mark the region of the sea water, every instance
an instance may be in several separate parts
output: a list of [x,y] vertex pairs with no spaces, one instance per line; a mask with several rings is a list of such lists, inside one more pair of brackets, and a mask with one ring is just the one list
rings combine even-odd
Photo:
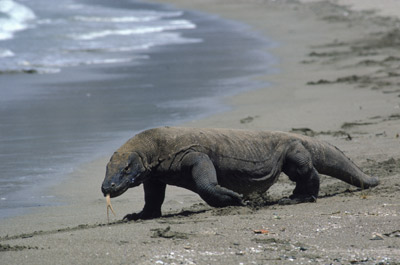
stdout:
[[[265,85],[249,77],[268,72],[273,59],[264,49],[272,43],[259,37],[243,25],[223,20],[217,17],[143,2],[126,0],[58,0],[44,0],[26,1],[0,0],[0,217],[18,214],[27,209],[51,203],[51,198],[40,189],[48,183],[54,184],[83,163],[102,155],[109,155],[121,144],[136,133],[147,128],[165,125],[174,125],[229,109],[222,103],[221,98]],[[94,185],[100,185],[102,177]]]
[[[190,29],[195,29],[196,25],[190,21],[182,18],[183,11],[160,11],[129,8],[119,8],[117,3],[112,6],[96,5],[95,0],[91,5],[87,2],[82,1],[62,0],[57,1],[45,0],[26,1],[0,0],[0,59],[1,57],[0,73],[30,72],[45,73],[58,73],[62,67],[92,64],[127,62],[139,59],[133,51],[147,50],[155,46],[170,44],[197,42],[202,40],[183,38],[177,30]],[[111,5],[111,1],[103,1]]]

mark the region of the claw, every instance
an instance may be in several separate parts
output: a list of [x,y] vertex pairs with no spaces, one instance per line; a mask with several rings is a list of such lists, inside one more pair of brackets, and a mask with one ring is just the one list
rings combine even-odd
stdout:
[[110,194],[107,194],[106,197],[107,213],[107,220],[109,224],[109,210],[111,210],[111,211],[114,215],[115,217],[116,215],[111,204],[110,198]]

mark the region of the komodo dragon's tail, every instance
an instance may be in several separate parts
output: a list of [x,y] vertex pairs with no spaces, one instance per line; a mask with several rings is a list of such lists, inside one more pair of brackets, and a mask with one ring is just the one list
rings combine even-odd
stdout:
[[313,161],[314,166],[319,173],[331,176],[338,179],[360,188],[365,189],[379,185],[379,180],[377,178],[369,176],[362,172],[360,168],[351,161],[344,153],[334,146],[324,142],[318,141],[313,141],[303,140],[303,144],[306,148],[311,153]]

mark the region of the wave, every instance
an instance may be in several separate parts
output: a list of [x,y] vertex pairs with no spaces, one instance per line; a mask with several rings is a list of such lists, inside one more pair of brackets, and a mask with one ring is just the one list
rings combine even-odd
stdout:
[[130,62],[136,59],[148,59],[148,56],[140,56],[142,57],[137,56],[136,58],[116,58],[100,59],[88,61],[87,61],[83,63],[87,65],[96,64],[112,64],[125,63]]
[[154,12],[138,13],[132,16],[108,16],[110,17],[104,16],[74,16],[73,19],[77,21],[88,22],[117,23],[140,22],[144,22],[155,21],[164,18],[168,18],[179,17],[183,15],[183,12],[179,11],[177,12]]
[[[123,52],[140,51],[147,50],[156,45],[154,44],[156,43],[149,42],[148,43],[140,45],[127,46],[111,47],[105,47],[85,48],[71,48],[63,50],[63,52],[68,53],[94,53],[115,52]],[[1,51],[0,53],[0,58],[1,56]]]
[[142,27],[144,28],[132,29],[128,29],[110,30],[106,30],[93,32],[82,34],[78,34],[72,35],[73,38],[77,40],[91,40],[95,39],[109,36],[114,35],[126,35],[143,34],[148,33],[161,32],[163,31],[163,27]]
[[11,50],[5,49],[1,49],[0,47],[0,58],[11,57],[15,56],[15,55]]
[[159,18],[155,16],[137,17],[133,16],[117,17],[106,17],[86,16],[75,16],[73,19],[77,21],[88,22],[107,22],[118,23],[137,22],[146,22],[153,21],[158,19]]
[[16,67],[0,69],[0,75],[5,74],[52,74],[59,73],[63,67],[71,67],[83,65],[91,65],[114,64],[118,64],[132,62],[141,60],[145,60],[149,59],[149,55],[134,55],[129,57],[119,58],[107,58],[99,59],[77,60],[71,59],[73,60],[45,61],[38,63],[22,62]]
[[75,34],[71,35],[72,38],[78,40],[91,40],[99,38],[103,38],[105,37],[119,35],[123,36],[139,34],[155,33],[169,30],[186,29],[191,29],[196,28],[196,25],[186,20],[174,20],[165,25],[152,27],[144,26],[136,28],[130,29],[111,29],[107,30],[90,32],[81,34]]
[[36,18],[34,12],[26,6],[18,3],[11,0],[0,0],[0,40],[4,40],[13,38],[14,32],[20,31],[25,29],[29,26],[27,22]]

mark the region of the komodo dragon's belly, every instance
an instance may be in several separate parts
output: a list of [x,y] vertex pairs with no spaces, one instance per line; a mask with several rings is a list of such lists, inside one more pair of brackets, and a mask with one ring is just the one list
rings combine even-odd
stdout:
[[222,186],[244,195],[256,192],[265,192],[274,183],[281,172],[281,168],[285,151],[283,146],[275,143],[275,141],[264,141],[253,139],[248,137],[242,138],[237,137],[235,138],[226,138],[224,142],[218,143],[216,140],[214,145],[209,145],[209,148],[204,148],[202,151],[208,155],[214,165],[217,173],[218,183]]
[[230,159],[224,158],[217,161],[213,161],[216,171],[219,185],[225,187],[241,194],[250,194],[256,192],[264,192],[272,186],[281,172],[278,162],[269,160],[263,161],[248,161],[229,158]]

